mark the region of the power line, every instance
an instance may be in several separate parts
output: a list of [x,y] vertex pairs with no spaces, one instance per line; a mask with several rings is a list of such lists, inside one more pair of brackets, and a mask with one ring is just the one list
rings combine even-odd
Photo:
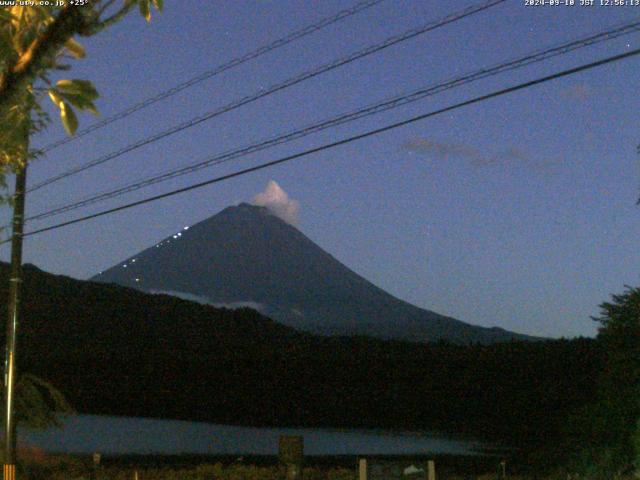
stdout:
[[[85,221],[173,196],[226,180],[264,169],[356,141],[360,140],[411,124],[421,120],[510,93],[598,67],[607,64],[622,60],[640,54],[640,48],[631,51],[553,74],[477,97],[395,123],[314,148],[258,165],[168,192],[106,210],[79,218],[36,230],[23,234],[23,238]],[[1,245],[11,240],[4,240]]]
[[383,50],[390,47],[446,25],[488,9],[507,0],[490,0],[480,4],[469,7],[459,12],[451,14],[439,20],[388,38],[382,42],[371,46],[301,74],[237,100],[206,114],[199,116],[159,133],[133,143],[118,150],[52,177],[34,185],[26,192],[31,192],[53,183],[114,159],[132,151],[204,122],[227,112],[248,104],[322,74]]
[[210,70],[204,72],[171,88],[143,100],[117,113],[80,130],[72,137],[65,137],[48,145],[41,149],[44,154],[62,145],[66,144],[117,121],[125,118],[136,112],[174,95],[197,84],[263,55],[284,46],[362,11],[370,8],[385,0],[365,0],[348,9],[343,10],[314,24],[309,25],[299,30],[292,32],[287,35],[244,55],[231,60]]
[[439,84],[423,88],[407,94],[397,96],[290,132],[220,154],[187,166],[171,170],[104,192],[53,208],[26,218],[26,221],[40,220],[132,192],[145,187],[235,159],[318,132],[322,130],[386,111],[475,81],[526,66],[582,48],[613,39],[631,33],[640,31],[640,19],[633,22],[552,47],[515,59],[459,76]]

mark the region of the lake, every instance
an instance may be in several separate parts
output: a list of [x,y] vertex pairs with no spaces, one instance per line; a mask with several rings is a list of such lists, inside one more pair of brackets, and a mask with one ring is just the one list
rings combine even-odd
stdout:
[[309,455],[360,455],[451,454],[478,454],[483,445],[478,442],[463,440],[455,440],[428,434],[396,433],[379,431],[293,428],[256,428],[171,420],[85,415],[66,416],[63,428],[40,431],[20,430],[18,434],[19,441],[39,447],[48,452],[73,453],[134,454],[210,454],[277,455],[279,434],[304,436],[305,453]]

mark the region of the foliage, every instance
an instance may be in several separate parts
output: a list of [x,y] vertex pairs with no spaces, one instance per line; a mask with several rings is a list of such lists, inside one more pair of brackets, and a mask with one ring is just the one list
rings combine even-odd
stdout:
[[[46,458],[26,463],[22,468],[21,477],[27,480],[82,480],[92,478],[99,480],[132,480],[137,472],[140,480],[281,480],[284,476],[281,469],[270,461],[268,465],[256,465],[236,463],[205,463],[187,466],[157,465],[153,467],[143,466],[109,464],[94,471],[90,459],[68,456],[47,456]],[[356,480],[359,475],[355,466],[349,468],[334,465],[304,467],[303,476],[304,480]],[[481,480],[504,480],[502,473],[487,473],[487,469],[472,469],[468,470],[461,466],[453,472],[439,469],[440,464],[436,461],[437,477],[449,480],[467,480],[472,477]],[[523,474],[506,473],[509,480],[556,480],[579,479],[585,478],[565,471],[559,471],[552,474],[544,475],[539,473]],[[632,476],[618,476],[616,480],[633,480]],[[352,465],[356,463],[354,458]]]
[[71,68],[66,60],[85,58],[85,49],[74,37],[95,35],[121,19],[137,5],[144,18],[149,21],[151,17],[151,5],[160,10],[163,5],[162,0],[125,0],[118,4],[113,0],[91,0],[81,7],[68,3],[58,6],[37,5],[40,2],[29,2],[29,7],[18,4],[0,7],[0,174],[20,167],[28,157],[26,137],[46,126],[50,118],[42,103],[43,97],[48,96],[58,110],[65,129],[71,136],[77,130],[78,120],[74,109],[97,113],[95,102],[99,95],[89,80],[63,79],[53,82],[51,75]]
[[[99,480],[131,480],[134,476],[134,472],[138,471],[138,478],[146,480],[279,480],[283,478],[281,470],[276,466],[261,466],[238,464],[224,465],[220,463],[178,467],[171,466],[148,468],[109,466],[99,468],[94,473],[90,462],[72,457],[51,457],[44,461],[31,462],[24,467],[24,477],[30,480],[77,480],[91,478],[95,478]],[[322,468],[312,467],[306,467],[303,472],[303,479],[308,480],[356,480],[356,470],[337,467]]]
[[573,445],[572,464],[587,475],[610,475],[637,469],[640,452],[639,430],[640,410],[640,289],[628,287],[623,294],[612,296],[612,301],[601,304],[601,316],[594,319],[600,323],[598,341],[605,355],[604,367],[597,373],[598,383],[592,401],[578,411],[570,418],[568,428],[568,443]]
[[[15,405],[16,420],[19,426],[31,429],[42,429],[61,425],[60,415],[75,413],[62,393],[50,383],[32,374],[23,374],[19,378],[16,388]],[[0,463],[4,457],[4,448],[0,448]],[[2,394],[0,400],[4,405],[4,398]],[[0,445],[4,445],[3,441]]]
[[609,420],[607,442],[610,451],[621,467],[630,467],[634,461],[633,438],[640,418],[640,289],[627,287],[627,291],[620,295],[612,295],[612,301],[601,304],[602,316],[596,320],[601,323],[598,338],[607,354],[606,366],[603,372],[599,392],[600,400],[608,414]]
[[69,414],[74,412],[72,407],[67,401],[63,394],[50,383],[32,374],[23,374],[18,382],[16,396],[16,418],[19,425],[29,428],[40,429],[60,425],[59,418],[59,414]]

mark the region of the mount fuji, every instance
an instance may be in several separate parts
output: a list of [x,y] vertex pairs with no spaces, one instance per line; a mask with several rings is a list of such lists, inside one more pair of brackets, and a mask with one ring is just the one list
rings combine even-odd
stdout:
[[228,208],[157,243],[93,277],[93,281],[118,284],[150,293],[164,293],[199,302],[230,308],[246,306],[256,309],[280,323],[302,330],[323,335],[362,336],[418,342],[491,343],[515,340],[533,340],[537,338],[507,331],[503,329],[475,326],[410,304],[391,295],[351,270],[317,245],[291,224],[283,220],[266,207],[244,203]]

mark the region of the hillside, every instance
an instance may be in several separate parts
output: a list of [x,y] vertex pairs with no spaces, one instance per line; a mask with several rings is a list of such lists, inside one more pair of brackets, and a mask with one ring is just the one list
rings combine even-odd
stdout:
[[[25,269],[24,318],[20,326],[18,352],[19,369],[43,376],[59,387],[80,412],[185,419],[249,425],[287,425],[424,429],[533,440],[546,438],[558,428],[557,422],[588,400],[602,358],[594,341],[586,339],[546,342],[519,342],[484,346],[430,345],[363,338],[324,338],[301,333],[278,324],[250,309],[232,310],[212,308],[165,295],[151,295],[127,288],[54,276],[29,265]],[[0,298],[6,298],[8,266],[0,263]]]

